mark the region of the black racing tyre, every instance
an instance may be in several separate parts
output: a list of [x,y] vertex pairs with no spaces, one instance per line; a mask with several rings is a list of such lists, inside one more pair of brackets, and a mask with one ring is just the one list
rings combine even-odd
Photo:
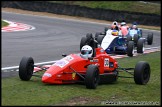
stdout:
[[98,35],[97,40],[98,44],[100,44],[101,46],[102,41],[105,36],[103,35]]
[[85,44],[86,46],[87,41],[87,37],[82,37],[80,43],[80,51],[81,49]]
[[87,40],[91,40],[93,37],[92,33],[88,33],[86,34]]
[[140,29],[140,35],[141,33],[140,37],[142,37],[142,33],[143,33],[142,29]]
[[147,84],[150,78],[150,72],[151,72],[149,63],[148,63],[144,61],[141,61],[137,63],[134,70],[134,80],[136,84],[140,84],[143,85]]
[[147,39],[148,45],[152,45],[153,39],[153,33],[149,33],[147,37]]
[[137,53],[143,53],[144,51],[144,40],[143,39],[139,39],[137,43]]
[[97,40],[97,37],[102,33],[100,32],[96,32],[95,36],[95,40]]
[[126,42],[132,41],[132,36],[128,35],[126,39],[128,41]]
[[104,31],[105,36],[108,29],[108,27],[106,27],[105,26]]
[[138,34],[134,34],[134,43],[137,44],[139,38]]
[[20,79],[26,81],[30,80],[30,79],[32,76],[34,68],[34,61],[32,57],[23,57],[21,61],[20,60],[19,69],[19,75]]
[[87,68],[86,74],[85,77],[85,82],[86,88],[91,89],[96,89],[97,86],[99,82],[99,70],[97,66],[95,65],[89,65]]
[[129,41],[128,43],[127,50],[127,55],[131,57],[133,56],[134,52],[133,50],[134,46],[134,42],[133,41]]

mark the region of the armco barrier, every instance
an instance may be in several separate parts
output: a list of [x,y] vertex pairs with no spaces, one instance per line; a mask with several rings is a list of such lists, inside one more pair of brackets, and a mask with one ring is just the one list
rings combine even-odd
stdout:
[[19,9],[27,10],[32,11],[42,12],[46,12],[58,14],[69,15],[74,16],[78,16],[97,19],[103,20],[112,21],[116,20],[120,22],[123,20],[124,20],[128,23],[131,23],[135,21],[139,24],[144,25],[161,26],[161,15],[151,14],[147,14],[134,12],[118,11],[107,9],[102,9],[98,8],[92,9],[93,8],[84,7],[76,5],[68,5],[56,3],[53,3],[45,1],[2,1],[1,3],[1,7],[5,8],[6,7],[14,8]]

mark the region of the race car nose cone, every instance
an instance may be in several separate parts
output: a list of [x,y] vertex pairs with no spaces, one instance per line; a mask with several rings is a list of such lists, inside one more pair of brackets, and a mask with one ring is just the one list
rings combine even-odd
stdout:
[[48,73],[44,73],[42,77],[42,82],[45,83],[52,83],[52,77],[51,79],[52,75]]

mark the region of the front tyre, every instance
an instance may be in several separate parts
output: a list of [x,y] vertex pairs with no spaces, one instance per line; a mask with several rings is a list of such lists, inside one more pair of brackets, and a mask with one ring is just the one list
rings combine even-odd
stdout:
[[97,86],[99,82],[99,70],[97,66],[95,65],[89,65],[87,68],[86,74],[85,77],[85,82],[86,88],[91,89],[96,89]]
[[149,33],[147,37],[147,39],[148,45],[152,45],[153,39],[153,33]]
[[23,57],[19,65],[19,75],[20,79],[26,81],[30,80],[30,79],[32,76],[34,68],[34,61],[32,57]]
[[131,57],[133,56],[134,52],[133,47],[134,49],[134,42],[133,41],[129,41],[128,43],[127,50],[127,55]]
[[139,38],[138,34],[134,34],[134,43],[137,44]]
[[134,70],[134,80],[136,84],[144,85],[147,84],[150,78],[150,74],[151,70],[150,71],[150,66],[147,62],[143,61],[141,61],[137,63]]
[[137,53],[143,53],[144,51],[144,40],[143,39],[139,39],[137,43]]

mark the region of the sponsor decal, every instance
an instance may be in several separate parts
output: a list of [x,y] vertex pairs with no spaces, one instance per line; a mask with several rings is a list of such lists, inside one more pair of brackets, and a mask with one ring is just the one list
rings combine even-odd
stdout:
[[43,76],[51,77],[53,76],[49,73],[44,73]]
[[74,79],[76,75],[76,73],[74,71],[72,74],[72,79]]
[[109,58],[105,58],[104,61],[104,65],[105,67],[109,67]]
[[65,60],[62,60],[58,61],[54,64],[52,64],[58,66],[62,68],[69,63],[69,62]]
[[72,56],[67,56],[63,59],[67,59],[65,60],[70,61],[74,59]]
[[101,49],[100,52],[103,53],[104,51],[104,49]]
[[98,62],[98,59],[92,59],[94,60],[90,60],[90,62]]

